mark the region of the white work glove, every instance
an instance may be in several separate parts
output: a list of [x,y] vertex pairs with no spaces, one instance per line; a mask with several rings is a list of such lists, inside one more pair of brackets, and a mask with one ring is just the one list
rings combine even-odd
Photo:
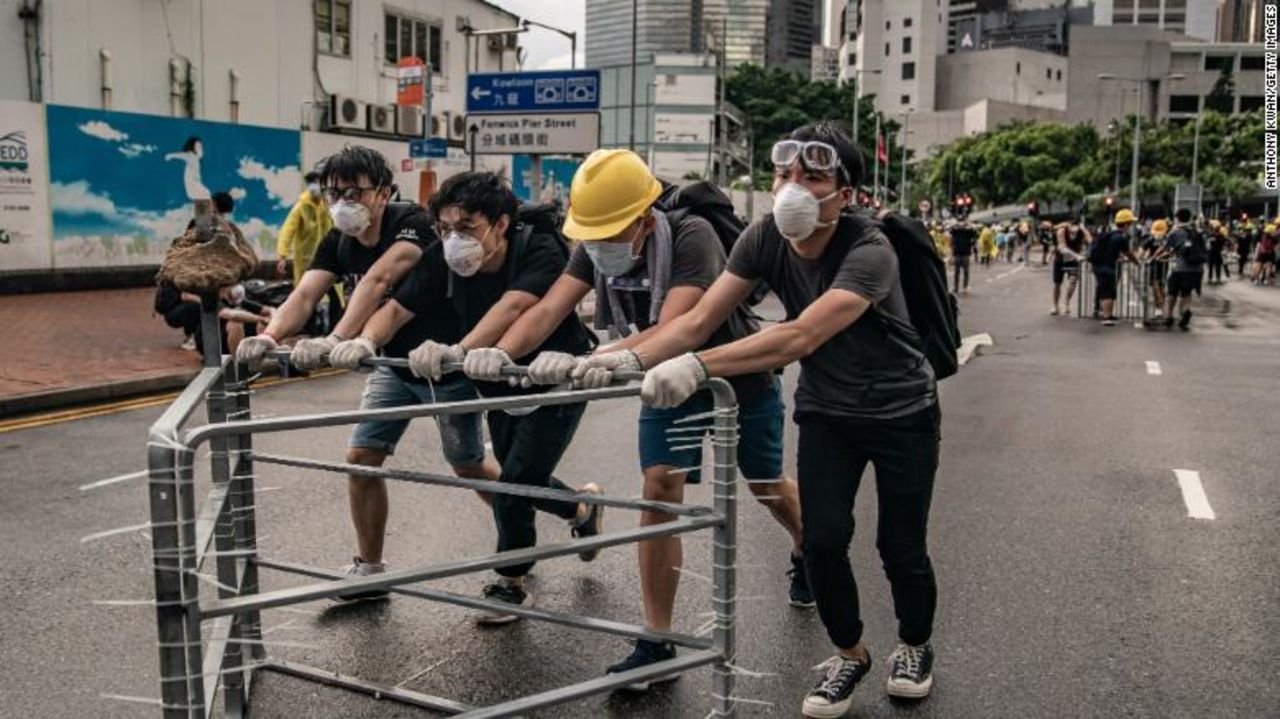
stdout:
[[690,398],[697,390],[700,383],[707,379],[707,372],[701,360],[693,353],[687,353],[661,363],[648,371],[642,384],[641,397],[646,404],[659,409],[672,408],[680,405]]
[[571,354],[552,351],[544,351],[537,355],[529,365],[527,375],[521,382],[521,386],[528,387],[536,385],[560,385],[568,382],[571,375],[584,360]]
[[463,362],[463,371],[469,378],[479,381],[497,382],[503,380],[501,372],[504,367],[514,366],[514,362],[504,350],[492,348],[478,348],[467,352]]
[[277,342],[269,336],[263,335],[259,335],[252,337],[244,338],[238,345],[236,353],[236,361],[247,365],[252,371],[257,372],[264,362],[266,354],[278,348]]
[[330,351],[329,358],[329,363],[332,367],[354,371],[371,371],[372,368],[361,365],[361,360],[376,356],[377,349],[371,340],[364,337],[354,339],[341,342]]
[[322,368],[324,357],[334,349],[341,341],[337,336],[332,334],[322,338],[309,338],[301,340],[294,346],[290,358],[293,364],[302,370],[312,370]]
[[466,351],[459,345],[445,345],[428,339],[409,353],[408,358],[409,369],[414,376],[421,378],[426,378],[434,382],[440,381],[444,375],[443,367],[444,363],[458,363],[463,361]]
[[622,350],[595,355],[588,357],[574,369],[572,376],[575,387],[586,389],[597,389],[610,386],[613,382],[613,373],[619,371],[641,371],[642,367],[637,355],[629,350]]

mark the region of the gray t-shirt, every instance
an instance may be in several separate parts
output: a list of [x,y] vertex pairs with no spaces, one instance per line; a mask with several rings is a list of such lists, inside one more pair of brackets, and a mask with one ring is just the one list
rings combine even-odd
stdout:
[[[726,260],[722,244],[709,222],[695,215],[687,215],[673,228],[670,288],[686,286],[707,290],[724,269]],[[622,309],[627,320],[642,331],[650,327],[651,286],[645,253],[631,272],[614,280],[613,286],[622,300]],[[760,326],[745,306],[740,305],[699,350],[728,343],[756,333]],[[595,266],[580,242],[570,257],[564,273],[589,285],[595,286]],[[769,373],[761,373],[730,379],[741,402],[772,386]]]
[[[849,290],[870,301],[873,306],[862,317],[832,337],[815,352],[800,361],[801,368],[795,402],[797,415],[811,413],[869,419],[889,419],[904,416],[927,408],[936,402],[936,383],[931,366],[918,348],[918,338],[909,332],[910,319],[898,276],[898,256],[875,222],[864,215],[844,214],[829,246],[821,258],[811,261],[798,257],[777,230],[771,214],[748,227],[733,248],[726,271],[746,280],[764,279],[781,300],[791,321],[829,289]],[[899,320],[892,328],[877,312],[888,314]]]
[[1189,249],[1194,242],[1191,232],[1185,225],[1175,225],[1166,238],[1165,247],[1173,253],[1170,263],[1170,271],[1180,273],[1202,273],[1204,264],[1188,262],[1184,256],[1184,249]]

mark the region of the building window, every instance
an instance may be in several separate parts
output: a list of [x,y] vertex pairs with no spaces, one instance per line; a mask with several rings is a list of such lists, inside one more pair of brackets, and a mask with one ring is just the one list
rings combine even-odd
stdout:
[[1255,111],[1263,107],[1264,103],[1264,96],[1240,96],[1239,101],[1239,112],[1243,113]]
[[891,21],[887,20],[886,19],[885,26],[885,30],[887,31],[891,29]]
[[1061,81],[1062,79],[1062,74],[1060,69],[1059,69],[1057,70],[1056,71],[1056,81]]
[[1234,66],[1234,56],[1228,55],[1205,55],[1204,68],[1207,71],[1224,71],[1229,72],[1233,70]]
[[902,40],[902,50],[903,54],[910,54],[912,51],[912,37],[904,37]]
[[890,43],[886,42],[884,48],[885,57],[890,55]]
[[913,18],[908,17],[903,20],[903,27],[908,28],[912,27],[913,23]]
[[848,66],[853,67],[857,65],[857,57],[856,53],[850,53],[848,56],[848,60],[847,62]]
[[1263,55],[1242,55],[1240,58],[1240,71],[1255,71],[1264,69]]
[[901,77],[902,80],[911,80],[915,79],[915,62],[907,62],[902,64]]
[[1170,113],[1194,113],[1198,112],[1199,106],[1199,97],[1196,95],[1170,95],[1169,106]]
[[396,64],[402,57],[416,57],[431,68],[431,72],[438,74],[442,71],[442,53],[441,42],[442,30],[440,24],[388,12],[384,14],[384,59],[387,64]]
[[900,100],[902,105],[910,105],[910,95],[901,95]]
[[350,57],[351,31],[351,0],[314,0],[313,10],[318,52],[345,57]]
[[1046,68],[1046,79],[1048,80],[1052,80],[1052,70],[1048,68]]

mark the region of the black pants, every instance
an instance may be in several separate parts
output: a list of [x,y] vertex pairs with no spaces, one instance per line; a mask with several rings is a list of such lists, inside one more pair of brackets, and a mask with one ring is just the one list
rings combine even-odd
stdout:
[[816,598],[820,616],[835,647],[847,649],[857,645],[863,634],[857,587],[848,558],[853,534],[855,497],[868,461],[874,466],[878,504],[877,546],[891,588],[901,641],[917,646],[930,639],[936,603],[936,583],[926,544],[928,517],[939,453],[941,412],[936,404],[927,410],[894,420],[862,420],[810,414],[796,416],[799,427],[798,474],[807,575]]
[[967,289],[969,284],[970,272],[970,257],[966,255],[954,257],[954,289],[957,293],[962,289],[961,280],[961,274],[963,270],[963,288]]
[[165,321],[170,327],[182,329],[186,335],[199,338],[201,321],[201,307],[199,302],[183,301],[164,314]]
[[1237,260],[1238,270],[1238,275],[1243,278],[1246,265],[1248,264],[1248,250],[1240,250]]
[[[1212,283],[1221,283],[1225,267],[1223,254],[1220,252],[1217,253],[1211,252],[1208,257],[1208,267],[1209,281]],[[1227,275],[1229,278],[1229,270],[1227,270]]]
[[[571,488],[551,475],[567,448],[586,409],[585,403],[563,405],[545,406],[528,415],[512,416],[500,411],[488,411],[487,419],[495,455],[501,467],[500,482],[567,490]],[[498,552],[535,546],[537,541],[535,521],[535,509],[548,512],[566,520],[573,519],[577,512],[577,502],[533,499],[503,494],[494,494],[493,508],[498,534]],[[528,573],[535,563],[530,562],[496,569],[499,574],[508,577],[521,577]]]

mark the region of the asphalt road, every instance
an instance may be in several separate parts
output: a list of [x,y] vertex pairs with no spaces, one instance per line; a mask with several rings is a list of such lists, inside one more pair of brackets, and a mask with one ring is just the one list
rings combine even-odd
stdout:
[[[1232,317],[1198,317],[1190,334],[1153,332],[1048,316],[1049,272],[1000,266],[974,270],[973,291],[962,299],[964,334],[987,332],[995,339],[942,388],[944,446],[932,517],[931,550],[940,583],[934,695],[918,705],[889,702],[881,687],[896,634],[890,596],[874,548],[874,483],[863,482],[852,558],[861,583],[868,644],[877,663],[851,717],[1185,717],[1275,716],[1280,702],[1274,644],[1280,633],[1280,499],[1276,491],[1274,383],[1280,334],[1271,291],[1232,286]],[[6,589],[0,635],[0,715],[29,717],[151,717],[157,710],[104,695],[159,697],[153,609],[93,603],[151,597],[149,541],[140,531],[82,544],[84,535],[146,521],[145,485],[137,480],[82,493],[79,485],[143,468],[147,427],[161,412],[156,407],[0,435],[0,581]],[[478,705],[588,679],[630,651],[621,639],[528,622],[484,631],[461,609],[401,598],[338,609],[319,602],[263,615],[272,654]],[[739,679],[740,716],[799,716],[799,702],[817,675],[810,669],[832,652],[816,614],[786,605],[787,538],[749,499],[741,508],[739,665],[763,676]],[[340,567],[352,553],[343,481],[330,475],[262,466],[258,510],[263,556],[323,566]],[[487,553],[495,542],[491,518],[473,495],[457,490],[394,485],[387,556],[396,568]],[[638,622],[640,601],[633,549],[608,549],[591,565],[570,557],[539,564],[532,587],[540,606]],[[592,405],[558,474],[574,485],[597,480],[612,495],[637,495],[634,399]],[[258,717],[428,717],[434,714],[266,673],[254,686],[252,703]],[[704,717],[710,707],[709,670],[698,670],[648,695],[595,697],[538,714],[550,717]],[[253,398],[258,415],[282,415],[354,406],[362,380],[346,375],[262,390]],[[340,460],[347,432],[334,429],[260,437],[262,450]],[[393,466],[444,470],[434,426],[420,422],[411,429]],[[689,631],[703,623],[710,588],[687,578],[678,599],[678,627]],[[1197,471],[1215,519],[1190,518],[1174,469]],[[687,567],[706,575],[711,551],[706,538],[686,541]],[[486,578],[471,575],[432,585],[461,592],[477,593]],[[565,537],[564,525],[543,517],[538,528],[544,538]],[[610,509],[608,527],[632,526],[634,515]],[[285,587],[298,580],[266,572],[265,587]],[[795,428],[788,426],[787,463],[794,468]],[[689,500],[709,501],[706,485],[689,490]]]

